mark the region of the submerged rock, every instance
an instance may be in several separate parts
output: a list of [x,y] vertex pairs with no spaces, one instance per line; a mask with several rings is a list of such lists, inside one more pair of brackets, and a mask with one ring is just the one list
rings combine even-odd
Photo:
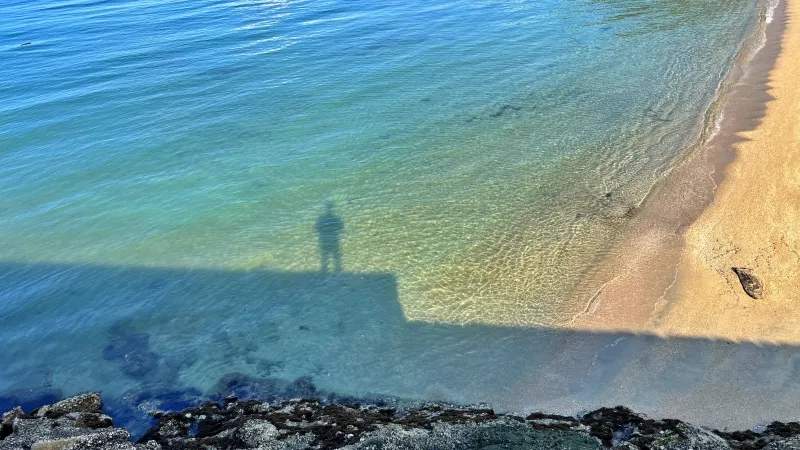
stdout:
[[495,111],[489,114],[494,118],[500,117],[506,113],[512,111],[517,112],[522,110],[522,107],[516,105],[508,104],[503,104]]
[[733,272],[737,275],[742,286],[747,295],[754,299],[761,299],[763,296],[763,284],[759,277],[755,273],[753,269],[741,267],[732,267]]
[[103,359],[108,360],[118,360],[121,364],[122,371],[127,375],[139,381],[156,371],[159,365],[159,356],[149,349],[149,334],[142,332],[137,332],[129,322],[123,321],[112,326],[109,332],[109,342],[103,351]]
[[178,358],[165,358],[150,349],[150,336],[147,332],[138,331],[130,321],[125,320],[115,324],[110,328],[108,343],[103,350],[102,356],[105,360],[119,362],[122,373],[152,389],[162,389],[176,385],[180,369],[195,363],[197,357],[193,352],[189,352]]

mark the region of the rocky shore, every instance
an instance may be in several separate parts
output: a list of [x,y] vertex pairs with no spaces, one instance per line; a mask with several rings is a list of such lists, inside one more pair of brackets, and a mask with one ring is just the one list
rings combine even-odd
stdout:
[[598,449],[604,448],[697,450],[708,449],[760,449],[779,450],[800,449],[800,423],[776,423],[756,430],[725,432],[696,427],[677,420],[652,420],[622,407],[605,408],[572,417],[535,413],[525,417],[495,413],[492,409],[476,407],[469,408],[431,404],[410,408],[352,404],[338,404],[302,399],[272,402],[227,398],[221,403],[207,402],[180,411],[152,412],[155,425],[134,443],[128,430],[115,427],[113,418],[105,414],[100,394],[86,393],[29,411],[18,407],[3,414],[0,423],[0,450],[59,450],[256,449],[292,450],[297,449]]

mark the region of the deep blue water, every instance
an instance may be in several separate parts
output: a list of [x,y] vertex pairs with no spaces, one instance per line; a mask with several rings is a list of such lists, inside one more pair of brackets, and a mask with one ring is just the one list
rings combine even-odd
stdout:
[[[126,392],[178,388],[213,394],[221,377],[232,372],[283,380],[310,377],[320,390],[501,404],[505,394],[495,386],[499,372],[511,376],[536,361],[529,336],[512,334],[560,322],[581,307],[566,300],[577,281],[587,274],[657,178],[702,133],[704,116],[743,41],[755,31],[758,6],[754,0],[679,1],[605,0],[477,1],[81,1],[7,0],[0,4],[0,338],[0,392],[45,388],[66,393],[101,389],[118,400]],[[447,385],[456,367],[464,378],[456,387]]]

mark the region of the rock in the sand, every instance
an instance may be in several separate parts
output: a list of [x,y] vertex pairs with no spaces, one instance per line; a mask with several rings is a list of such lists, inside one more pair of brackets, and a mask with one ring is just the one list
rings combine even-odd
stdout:
[[741,267],[732,267],[732,269],[737,276],[745,292],[753,299],[761,299],[763,296],[763,284],[760,278],[755,273],[753,269]]

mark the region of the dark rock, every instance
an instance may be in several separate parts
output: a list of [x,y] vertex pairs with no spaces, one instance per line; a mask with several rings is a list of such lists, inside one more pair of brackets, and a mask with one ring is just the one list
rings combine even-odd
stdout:
[[71,413],[67,416],[74,420],[74,426],[81,428],[88,428],[92,429],[109,428],[114,426],[112,418],[104,414],[98,413]]
[[56,403],[42,406],[35,415],[26,415],[20,407],[4,414],[0,423],[0,450],[22,449],[41,450],[134,450],[157,449],[156,443],[149,443],[145,445],[133,445],[128,432],[122,429],[114,428],[111,418],[100,413],[98,407],[103,403],[97,394],[83,394],[83,395],[66,399]]
[[123,372],[135,379],[139,379],[140,380],[146,377],[158,368],[159,362],[159,356],[153,352],[138,349],[125,354],[121,361],[121,365]]
[[139,420],[149,417],[147,413],[152,410],[149,408],[139,408],[140,405],[136,402],[137,398],[136,392],[131,391],[127,391],[120,397],[113,397],[109,396],[104,399],[104,412],[113,417],[117,426],[129,427],[133,423]]
[[154,411],[172,411],[181,410],[198,404],[206,400],[201,392],[196,389],[191,388],[180,390],[148,390],[137,392],[132,391],[126,392],[125,399],[128,405],[146,413],[150,413]]
[[332,397],[331,393],[318,391],[310,377],[302,377],[290,382],[284,379],[263,377],[254,377],[239,373],[231,373],[222,377],[217,384],[217,394],[222,398],[231,396],[241,399],[257,399],[268,402],[301,398],[308,399],[318,399]]
[[501,116],[507,112],[512,111],[518,111],[522,110],[522,107],[514,105],[508,104],[504,104],[496,111],[490,114],[491,117],[496,118]]
[[2,414],[2,416],[0,419],[0,440],[3,440],[13,432],[13,425],[14,421],[18,418],[22,418],[27,417],[21,407],[18,406],[13,409]]
[[123,321],[113,325],[109,330],[109,343],[105,348],[103,354],[103,358],[107,360],[112,360],[124,358],[126,354],[133,352],[149,351],[149,334],[144,332],[137,332],[133,326],[129,321]]
[[46,405],[32,412],[32,415],[39,417],[57,418],[70,413],[100,413],[102,408],[102,400],[99,394],[95,393],[86,393],[65,399],[50,405]]
[[753,269],[741,267],[732,267],[733,272],[737,275],[742,286],[747,295],[754,299],[761,299],[763,296],[763,284],[759,277],[755,273]]
[[113,325],[109,331],[109,343],[103,351],[103,358],[107,360],[116,360],[120,362],[122,371],[127,375],[138,380],[142,380],[155,371],[159,363],[159,356],[149,349],[149,334],[141,332],[137,332],[129,322],[125,321]]
[[256,363],[256,367],[261,375],[270,375],[283,369],[285,365],[283,361],[263,360],[258,360]]
[[181,367],[194,364],[197,356],[193,353],[184,354],[180,359],[166,359],[151,350],[149,344],[149,334],[137,331],[129,321],[122,321],[111,327],[109,331],[109,343],[103,350],[103,359],[119,362],[123,373],[151,388],[165,389],[167,387],[177,385],[178,374]]
[[[145,450],[256,449],[293,450],[298,449],[399,450],[404,449],[435,450],[553,450],[557,449],[598,450],[605,448],[620,448],[628,450],[732,450],[800,450],[800,423],[772,423],[758,431],[720,432],[692,426],[677,420],[653,420],[623,407],[603,408],[575,417],[533,413],[525,418],[496,412],[484,407],[460,407],[438,404],[419,405],[402,410],[372,406],[328,404],[315,400],[295,400],[272,404],[229,397],[222,403],[206,402],[177,411],[156,413],[157,423],[134,444],[126,430],[111,427],[103,414],[81,411],[71,412],[55,417],[26,415],[19,407],[3,415],[0,421],[0,450],[89,450]],[[94,408],[98,401],[82,396],[42,407],[40,411],[57,411]],[[302,385],[308,381],[300,378],[293,384]]]
[[280,398],[285,391],[289,384],[287,381],[274,378],[258,378],[239,373],[232,373],[224,376],[218,381],[216,392],[222,397],[234,396],[243,399],[252,399],[256,398],[266,401],[272,401]]
[[608,447],[616,446],[623,442],[630,442],[638,446],[649,448],[654,436],[664,437],[673,436],[677,438],[687,438],[679,426],[682,422],[675,420],[669,420],[657,421],[645,418],[622,406],[618,406],[614,408],[602,408],[584,415],[579,419],[582,424],[590,427],[589,434],[600,439],[603,444]]
[[308,399],[317,397],[318,392],[311,377],[301,377],[292,382],[287,388],[284,394],[286,398],[301,398]]
[[197,405],[210,399],[197,390],[191,389],[165,390],[133,390],[125,392],[121,398],[109,397],[104,406],[105,412],[113,417],[116,425],[128,429],[134,438],[138,438],[150,429],[155,423],[153,416],[170,411],[177,411]]
[[275,441],[279,434],[278,429],[272,423],[265,419],[251,419],[245,421],[241,427],[235,432],[237,436],[247,448],[255,448],[267,445]]

